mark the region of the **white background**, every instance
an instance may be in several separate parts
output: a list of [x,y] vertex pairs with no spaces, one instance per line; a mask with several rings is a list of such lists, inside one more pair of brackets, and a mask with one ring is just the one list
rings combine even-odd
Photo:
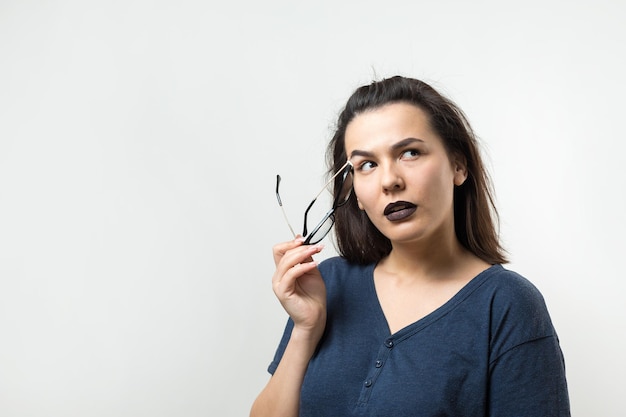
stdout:
[[[513,259],[509,267],[528,277],[544,293],[565,353],[574,416],[626,416],[623,376],[626,371],[624,241],[625,158],[626,33],[624,1],[586,1],[341,1],[299,2],[283,0],[214,2],[198,1],[0,1],[0,416],[35,416],[244,416],[268,377],[266,370],[287,318],[271,292],[271,245],[291,237],[274,198],[275,173],[283,174],[282,197],[292,222],[300,228],[302,212],[323,181],[323,153],[338,111],[356,86],[399,73],[425,80],[456,101],[467,114],[481,140],[496,189],[503,240]],[[334,254],[329,241],[324,257]]]

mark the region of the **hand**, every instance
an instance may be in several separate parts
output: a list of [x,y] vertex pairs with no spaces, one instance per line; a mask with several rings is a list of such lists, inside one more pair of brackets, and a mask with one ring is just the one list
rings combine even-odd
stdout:
[[303,331],[311,336],[319,338],[324,330],[326,318],[326,289],[322,278],[312,257],[323,249],[323,245],[302,245],[303,239],[298,238],[292,241],[278,244],[273,248],[274,260],[276,264],[276,270],[272,279],[274,292],[284,308],[294,322],[294,331]]

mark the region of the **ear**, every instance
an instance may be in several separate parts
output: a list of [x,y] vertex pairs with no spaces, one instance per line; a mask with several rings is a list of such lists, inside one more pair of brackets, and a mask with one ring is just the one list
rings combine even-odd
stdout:
[[360,210],[364,210],[364,208],[362,204],[358,198],[357,199],[357,203]]
[[452,160],[452,164],[454,171],[454,183],[457,187],[463,184],[467,178],[468,175],[467,170],[467,165],[465,157],[459,155],[455,155]]

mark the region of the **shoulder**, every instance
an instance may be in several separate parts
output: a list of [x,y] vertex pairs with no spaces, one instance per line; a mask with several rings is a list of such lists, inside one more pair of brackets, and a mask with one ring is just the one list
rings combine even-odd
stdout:
[[569,416],[569,404],[563,356],[560,347],[558,338],[542,295],[535,285],[518,273],[500,267],[485,283],[490,292],[489,344],[490,408],[495,415]]
[[338,256],[326,259],[319,264],[318,268],[320,272],[325,280],[332,279],[348,279],[351,277],[361,277],[370,273],[373,269],[373,265],[361,265],[348,262],[345,258]]
[[319,265],[320,269],[333,269],[338,268],[342,270],[348,269],[359,268],[361,265],[351,263],[345,258],[341,256],[335,256],[326,259],[322,261]]
[[351,263],[342,257],[338,256],[326,259],[319,264],[318,268],[326,285],[329,296],[333,293],[336,297],[340,294],[355,294],[367,291],[369,287],[368,283],[372,282],[374,264],[364,265]]
[[530,280],[516,272],[507,269],[500,265],[496,265],[489,269],[490,273],[485,282],[486,288],[492,299],[494,310],[519,310],[525,312],[543,312],[547,310],[544,299],[541,293],[535,285]]
[[535,285],[529,280],[518,273],[499,266],[491,267],[491,273],[483,283],[485,287],[483,292],[489,298],[490,310],[490,332],[492,336],[492,346],[495,351],[503,351],[516,345],[547,337],[552,337],[556,335],[546,304],[542,295]]

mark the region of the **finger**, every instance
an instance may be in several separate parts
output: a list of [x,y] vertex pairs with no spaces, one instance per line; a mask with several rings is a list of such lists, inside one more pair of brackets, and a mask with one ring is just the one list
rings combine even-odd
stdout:
[[[290,278],[295,279],[304,273],[304,270],[308,271],[316,267],[316,264],[313,260],[313,256],[323,250],[323,245],[319,244],[317,245],[312,245],[300,246],[287,251],[280,260],[277,266],[273,279],[275,282],[279,282],[284,279],[287,273],[291,272]],[[301,265],[308,265],[312,268],[303,268],[297,266]]]
[[301,245],[285,252],[277,264],[276,270],[279,276],[283,275],[290,269],[299,264],[311,262],[314,254],[319,253],[323,249],[323,245]]
[[286,272],[278,277],[279,278],[273,282],[274,291],[279,299],[283,300],[290,296],[296,292],[296,283],[299,278],[316,269],[318,264],[315,262],[307,262],[305,263],[300,263],[293,266]]
[[291,310],[285,303],[300,302],[309,297],[303,287],[299,284],[301,279],[315,279],[316,276],[320,279],[316,261],[294,265],[287,273],[283,275],[281,280],[273,283],[272,286],[274,293],[280,302],[287,311]]
[[273,247],[273,255],[275,264],[277,265],[285,254],[288,251],[302,245],[305,239],[298,235],[295,239],[285,242],[279,243]]

